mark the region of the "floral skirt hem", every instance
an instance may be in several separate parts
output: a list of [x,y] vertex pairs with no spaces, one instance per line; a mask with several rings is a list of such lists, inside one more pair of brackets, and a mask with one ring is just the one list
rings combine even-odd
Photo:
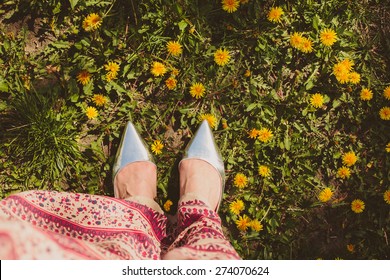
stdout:
[[178,210],[178,221],[174,231],[168,236],[167,231],[171,226],[163,212],[156,208],[156,204],[148,206],[147,201],[142,205],[140,199],[121,200],[109,197],[85,194],[63,193],[51,191],[29,191],[10,196],[0,202],[0,259],[145,259],[154,260],[164,258],[165,254],[179,251],[184,253],[174,255],[176,259],[183,258],[189,259],[200,258],[239,259],[238,255],[222,233],[221,222],[217,214],[201,201],[191,198],[181,201]]

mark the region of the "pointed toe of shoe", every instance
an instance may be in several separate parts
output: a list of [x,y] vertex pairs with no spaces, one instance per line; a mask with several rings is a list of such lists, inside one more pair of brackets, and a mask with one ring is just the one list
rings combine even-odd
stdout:
[[216,144],[213,134],[206,120],[201,123],[201,124],[186,148],[183,156],[182,161],[190,159],[199,159],[207,162],[216,169],[221,179],[221,190],[220,199],[218,204],[215,210],[218,211],[224,190],[225,182],[225,171],[222,156],[218,147]]
[[183,157],[183,160],[192,158],[195,159],[201,159],[206,161],[216,168],[222,177],[224,177],[224,165],[222,157],[220,152],[215,142],[214,137],[210,128],[207,121],[203,121],[201,124],[185,150]]
[[140,136],[132,123],[128,122],[125,127],[119,147],[116,156],[115,162],[113,168],[113,182],[114,182],[116,174],[124,167],[129,164],[135,162],[146,161],[151,162],[155,165],[153,158],[148,149],[145,143]]

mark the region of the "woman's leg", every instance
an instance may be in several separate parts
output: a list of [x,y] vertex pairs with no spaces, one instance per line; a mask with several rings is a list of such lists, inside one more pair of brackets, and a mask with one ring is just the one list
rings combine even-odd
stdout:
[[169,248],[167,254],[162,258],[167,259],[240,259],[238,254],[224,235],[222,229],[220,217],[214,210],[217,206],[221,198],[221,183],[220,178],[216,170],[210,164],[200,160],[193,159],[183,161],[180,166],[180,186],[181,198],[179,202],[178,213],[178,229],[179,233],[176,239]]

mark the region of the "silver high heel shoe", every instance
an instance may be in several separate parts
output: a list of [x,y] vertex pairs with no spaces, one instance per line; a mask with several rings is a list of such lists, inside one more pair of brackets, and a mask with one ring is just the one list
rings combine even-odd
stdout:
[[126,125],[123,134],[116,156],[115,162],[113,166],[113,176],[112,178],[114,186],[114,196],[119,199],[119,193],[117,188],[115,184],[115,180],[116,176],[121,169],[130,164],[136,162],[145,161],[150,162],[156,165],[151,154],[148,149],[147,146],[136,130],[133,124],[129,121]]
[[214,137],[206,119],[201,124],[193,137],[185,149],[183,157],[179,164],[185,160],[192,159],[199,159],[205,161],[215,168],[220,176],[221,182],[221,191],[220,198],[215,210],[217,213],[219,208],[224,190],[225,184],[225,173],[223,160],[220,152],[215,142]]

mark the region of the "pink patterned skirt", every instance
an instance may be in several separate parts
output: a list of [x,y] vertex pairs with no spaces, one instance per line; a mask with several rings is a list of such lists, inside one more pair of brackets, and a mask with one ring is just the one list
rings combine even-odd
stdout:
[[171,230],[172,226],[157,203],[136,198],[127,200],[95,195],[53,192],[55,191],[29,191],[10,196],[0,202],[0,259],[162,259],[236,259],[240,258],[223,233],[219,216],[204,203],[195,196],[190,194],[183,197],[179,203],[175,230]]

